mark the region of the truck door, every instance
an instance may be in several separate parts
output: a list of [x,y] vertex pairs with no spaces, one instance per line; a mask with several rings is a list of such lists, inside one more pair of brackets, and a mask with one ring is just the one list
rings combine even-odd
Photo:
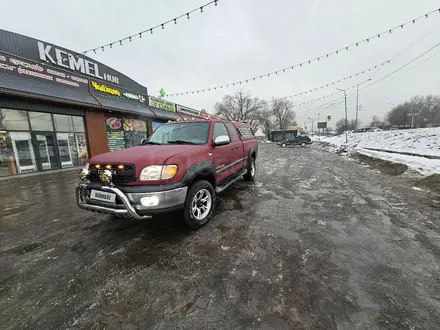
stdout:
[[[216,183],[218,184],[226,179],[233,174],[235,170],[232,159],[233,159],[231,151],[231,143],[225,145],[219,146],[214,146],[212,150],[214,160],[214,164],[216,172]],[[217,137],[222,136],[227,136],[230,138],[225,125],[221,122],[215,122],[214,124],[212,141],[214,142]]]
[[237,129],[235,127],[232,123],[225,123],[226,126],[231,140],[230,147],[231,158],[235,164],[234,166],[235,170],[234,171],[236,172],[240,170],[244,167],[244,160],[243,162],[244,153],[243,144],[238,135]]

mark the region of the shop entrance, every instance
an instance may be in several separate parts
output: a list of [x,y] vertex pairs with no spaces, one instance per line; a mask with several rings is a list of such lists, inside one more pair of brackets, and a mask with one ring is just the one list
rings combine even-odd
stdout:
[[38,170],[41,171],[55,169],[60,168],[59,161],[57,150],[55,134],[52,132],[32,132],[32,138],[36,163]]

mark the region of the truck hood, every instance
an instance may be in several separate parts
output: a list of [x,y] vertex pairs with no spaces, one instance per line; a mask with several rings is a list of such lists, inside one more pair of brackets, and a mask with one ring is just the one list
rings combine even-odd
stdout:
[[90,163],[95,164],[118,163],[128,163],[135,164],[138,169],[140,166],[155,165],[162,165],[166,160],[172,156],[200,147],[200,145],[146,145],[144,146],[133,147],[118,151],[110,152],[98,155],[91,158]]

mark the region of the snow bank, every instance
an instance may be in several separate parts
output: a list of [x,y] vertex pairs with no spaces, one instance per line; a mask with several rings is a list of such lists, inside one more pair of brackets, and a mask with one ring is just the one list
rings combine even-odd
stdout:
[[[345,143],[345,134],[333,137],[323,138],[321,142],[330,144],[329,152],[357,152],[368,156],[406,165],[424,175],[440,174],[440,159],[429,159],[422,156],[440,157],[440,128],[426,128],[424,129],[416,129],[374,132],[358,133],[352,133],[348,134],[348,143]],[[409,153],[414,155],[395,154],[397,153]],[[367,149],[379,149],[383,151],[369,150]]]
[[336,146],[346,145],[347,150],[368,148],[405,153],[411,153],[419,155],[440,157],[440,128],[427,128],[423,129],[415,129],[388,131],[357,133],[350,133],[348,136],[348,144],[345,143],[345,134],[327,138],[322,138],[321,142],[326,142]]
[[402,155],[398,154],[383,152],[374,151],[363,149],[359,149],[361,150],[356,150],[357,152],[371,157],[389,161],[395,163],[405,164],[410,168],[422,174],[422,175],[429,176],[435,174],[440,174],[440,159],[430,159],[422,157]]

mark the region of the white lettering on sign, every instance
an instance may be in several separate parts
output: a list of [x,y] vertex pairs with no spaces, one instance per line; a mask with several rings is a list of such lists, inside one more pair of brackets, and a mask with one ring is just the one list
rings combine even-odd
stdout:
[[80,82],[86,84],[88,84],[88,80],[87,79],[74,76],[71,76],[71,79],[74,81]]
[[2,61],[6,61],[6,57],[2,55],[0,55],[0,60]]
[[0,68],[3,69],[10,71],[14,71],[16,67],[12,66],[2,63],[0,63]]
[[43,67],[37,64],[33,64],[19,60],[18,60],[14,58],[10,58],[9,61],[15,65],[20,66],[21,66],[34,70],[42,72],[44,71]]
[[47,73],[58,76],[63,78],[67,78],[66,77],[65,73],[60,72],[47,68]]
[[119,84],[119,78],[110,74],[104,73],[100,75],[99,65],[91,61],[85,59],[76,54],[72,54],[62,50],[54,47],[51,45],[45,45],[43,42],[39,41],[37,43],[39,54],[40,59],[47,62],[66,68],[68,68],[74,71],[78,71],[84,74],[91,76],[114,83]]

